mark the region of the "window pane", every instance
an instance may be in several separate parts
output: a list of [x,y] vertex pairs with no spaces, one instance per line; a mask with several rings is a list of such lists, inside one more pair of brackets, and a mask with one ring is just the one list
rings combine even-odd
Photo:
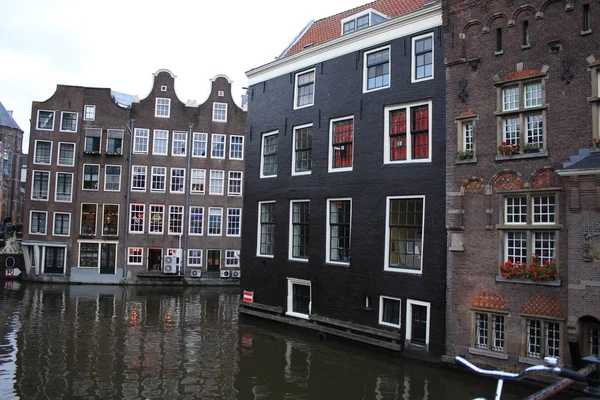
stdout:
[[391,199],[390,203],[389,226],[390,243],[389,244],[389,268],[403,268],[407,269],[420,270],[422,265],[422,258],[421,254],[423,238],[423,209],[424,203],[423,199]]

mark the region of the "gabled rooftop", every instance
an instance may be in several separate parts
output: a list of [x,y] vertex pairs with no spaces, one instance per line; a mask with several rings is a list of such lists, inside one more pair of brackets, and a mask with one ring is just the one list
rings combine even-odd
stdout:
[[12,116],[12,112],[7,111],[6,109],[0,101],[0,126],[3,126],[12,128],[17,129],[22,131],[22,130],[15,121]]
[[377,13],[383,14],[391,19],[423,8],[437,2],[429,0],[377,0],[361,6],[315,21],[307,28],[303,29],[303,33],[291,43],[289,47],[281,54],[280,58],[292,55],[300,52],[304,49],[316,46],[342,36],[343,32],[342,21],[346,22],[351,17],[362,13],[370,9]]

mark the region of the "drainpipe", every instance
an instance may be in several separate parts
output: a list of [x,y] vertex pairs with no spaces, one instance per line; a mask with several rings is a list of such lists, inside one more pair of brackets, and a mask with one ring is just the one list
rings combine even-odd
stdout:
[[183,215],[187,216],[184,220],[182,226],[183,232],[183,247],[181,257],[182,274],[185,278],[185,274],[187,263],[187,247],[189,223],[190,216],[188,215],[189,211],[189,200],[191,184],[191,155],[193,151],[193,123],[189,123],[188,128],[188,136],[187,141],[188,145],[186,154],[187,162],[186,175],[187,179],[185,191],[185,202]]
[[[125,215],[126,225],[124,235],[123,258],[124,265],[123,272],[123,278],[126,279],[128,278],[128,272],[127,268],[128,258],[128,233],[129,225],[130,195],[131,190],[129,184],[127,184],[126,197],[126,206]],[[131,171],[131,167],[133,150],[134,130],[135,118],[130,118],[130,123],[125,125],[130,135],[130,142],[129,153],[127,162],[127,166],[128,170],[127,175]]]

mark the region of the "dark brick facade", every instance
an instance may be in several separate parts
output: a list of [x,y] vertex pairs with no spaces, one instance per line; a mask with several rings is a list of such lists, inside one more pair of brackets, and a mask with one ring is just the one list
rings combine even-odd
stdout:
[[[442,30],[439,26],[425,31],[415,31],[411,35],[377,43],[365,48],[329,58],[317,63],[298,62],[298,69],[289,72],[272,72],[273,76],[253,84],[249,88],[248,138],[244,206],[242,259],[243,263],[242,289],[254,291],[254,303],[290,310],[288,303],[288,278],[303,279],[311,284],[311,314],[365,326],[396,331],[379,324],[380,296],[388,296],[401,299],[401,334],[405,335],[407,300],[415,300],[429,303],[429,350],[431,354],[442,354],[444,346],[445,247],[444,219],[445,167],[445,117]],[[386,242],[386,196],[412,196],[425,195],[425,214],[422,275],[384,271]],[[432,150],[430,162],[391,164],[384,164],[384,110],[386,106],[414,103],[420,101],[432,101]],[[338,198],[351,199],[351,262],[346,266],[327,263],[327,200]],[[354,152],[352,171],[328,172],[330,141],[330,120],[347,116],[354,116]],[[310,200],[308,262],[290,260],[289,250],[290,200]],[[391,47],[390,88],[363,93],[363,52],[386,45]],[[411,84],[411,38],[429,32],[434,32],[434,79]],[[312,169],[310,175],[292,175],[293,127],[312,122]],[[273,257],[257,256],[258,203],[262,201],[275,201],[275,240]],[[261,134],[278,130],[277,177],[260,178],[261,152]],[[314,105],[294,110],[295,73],[315,68],[315,90]],[[284,58],[281,71],[288,67]],[[252,83],[253,70],[248,73]]]
[[[478,362],[520,368],[539,361],[527,356],[527,318],[559,323],[560,360],[567,365],[577,361],[579,355],[569,352],[570,342],[578,342],[583,352],[580,318],[586,315],[598,321],[600,308],[588,302],[580,303],[570,294],[574,276],[581,274],[581,267],[589,272],[585,279],[597,283],[600,279],[596,260],[593,264],[582,264],[584,234],[597,233],[600,219],[596,205],[598,195],[588,177],[586,200],[582,202],[582,212],[574,219],[570,184],[557,173],[571,157],[591,152],[593,138],[598,136],[591,90],[597,71],[589,67],[600,54],[600,31],[583,27],[584,8],[594,22],[600,20],[600,4],[592,1],[577,2],[517,1],[473,2],[448,0],[443,2],[447,81],[447,224],[449,234],[446,351],[449,356],[466,355]],[[553,193],[556,200],[555,258],[558,264],[558,279],[550,282],[505,279],[501,276],[499,265],[505,261],[507,242],[504,235],[511,227],[504,224],[504,198],[536,194]],[[504,155],[498,150],[503,140],[503,123],[508,114],[501,109],[503,88],[542,82],[542,105],[535,111],[543,115],[543,148],[526,154],[523,140],[518,154]],[[494,309],[473,301],[484,293],[491,293],[507,305],[502,315],[505,321],[504,350],[498,351],[480,351],[476,345],[475,313],[493,313]],[[462,160],[456,156],[463,148],[460,128],[466,121],[474,122],[474,145],[472,159]],[[523,109],[520,116],[525,122],[529,111]],[[588,219],[588,224],[577,225],[584,218]],[[533,246],[531,235],[529,247]]]

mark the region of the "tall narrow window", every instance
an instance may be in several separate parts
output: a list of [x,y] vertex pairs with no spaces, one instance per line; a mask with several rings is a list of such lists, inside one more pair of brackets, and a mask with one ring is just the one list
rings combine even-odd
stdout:
[[99,188],[98,184],[99,180],[99,171],[100,165],[84,165],[83,188],[83,190],[98,190]]
[[54,222],[53,235],[62,236],[70,236],[70,220],[71,214],[65,213],[54,213]]
[[213,134],[211,138],[211,158],[225,159],[226,135],[218,134]]
[[105,183],[104,191],[120,191],[121,165],[107,165],[105,168],[105,180],[104,185]]
[[262,134],[262,145],[261,152],[262,150],[261,165],[261,177],[273,177],[277,175],[277,164],[278,142],[278,131]]
[[228,196],[241,196],[242,192],[242,171],[229,171],[228,186]]
[[171,168],[170,193],[185,193],[185,168]]
[[149,234],[163,234],[164,230],[164,205],[150,205],[149,228]]
[[365,53],[365,58],[364,77],[365,83],[363,91],[367,91],[389,87],[390,85],[390,47],[389,47],[368,52]]
[[103,204],[103,222],[102,233],[103,235],[114,236],[118,235],[119,217],[119,205],[115,204]]
[[315,74],[315,69],[296,74],[296,83],[295,92],[296,90],[294,108],[300,108],[309,106],[314,104],[314,96]]
[[85,105],[84,118],[84,120],[91,121],[95,120],[96,105]]
[[222,236],[222,225],[223,209],[214,207],[209,208],[208,231],[208,236]]
[[591,19],[590,8],[589,4],[584,4],[583,7],[583,32],[587,32],[591,31]]
[[529,21],[525,20],[527,21],[523,21],[522,28],[522,46],[525,47],[529,47],[530,45],[530,32]]
[[193,148],[192,157],[206,157],[207,145],[207,133],[202,133],[194,132],[193,137]]
[[496,52],[497,54],[502,52],[503,50],[503,45],[502,28],[497,28],[496,31]]
[[81,219],[80,234],[85,235],[95,235],[96,233],[97,206],[98,204],[83,203],[81,209]]
[[169,234],[181,234],[183,225],[183,216],[184,206],[169,206]]
[[172,151],[172,156],[185,156],[187,149],[187,132],[173,132]]
[[291,201],[290,235],[291,239],[290,248],[290,258],[304,260],[308,260],[309,236],[309,228],[310,206],[309,201]]
[[145,213],[145,204],[130,204],[130,214],[129,233],[144,233]]
[[227,231],[226,236],[240,236],[241,232],[241,208],[227,208]]
[[233,160],[243,160],[243,151],[244,137],[237,135],[231,135],[230,138],[230,145],[229,158]]
[[148,154],[149,138],[149,130],[147,129],[136,128],[134,132],[134,146],[133,153],[138,154]]
[[47,201],[49,197],[49,188],[50,172],[46,171],[33,171],[33,178],[31,196],[31,200],[43,200]]
[[293,164],[292,170],[294,175],[307,174],[311,172],[312,166],[312,125],[306,125],[294,128],[294,137],[293,141],[294,145],[294,151],[292,156]]
[[169,131],[167,130],[154,130],[153,147],[153,154],[158,155],[167,155],[168,151]]
[[72,200],[73,173],[66,173],[58,172],[56,176],[56,184],[55,201],[60,202],[71,202]]
[[197,206],[191,206],[189,210],[189,235],[203,235],[203,226],[204,208]]
[[379,315],[379,324],[393,327],[400,328],[401,308],[401,300],[397,298],[393,298],[385,296],[380,296]]
[[190,192],[194,194],[205,194],[205,169],[191,169],[191,188]]
[[166,184],[166,167],[152,167],[152,178],[151,176],[152,181],[151,192],[165,192]]
[[257,255],[270,256],[274,255],[275,224],[275,202],[259,202],[259,222],[258,226],[259,230],[257,237],[258,238]]
[[328,232],[327,239],[328,247],[327,262],[345,263],[346,264],[350,262],[351,244],[351,200],[347,199],[328,200]]
[[147,166],[132,165],[132,180],[131,189],[135,191],[146,191],[146,186]]
[[354,122],[353,117],[336,120],[332,120],[330,128],[331,147],[330,152],[330,166],[329,171],[342,170],[350,170],[353,165],[353,148]]
[[385,156],[385,162],[427,161],[431,160],[430,150],[431,136],[431,103],[415,104],[407,106],[391,106],[386,108],[386,129],[388,137],[385,143],[387,150]]
[[412,57],[413,71],[412,82],[416,82],[433,78],[434,73],[433,66],[433,34],[431,33],[426,35],[420,36],[412,39],[413,43],[413,53]]

